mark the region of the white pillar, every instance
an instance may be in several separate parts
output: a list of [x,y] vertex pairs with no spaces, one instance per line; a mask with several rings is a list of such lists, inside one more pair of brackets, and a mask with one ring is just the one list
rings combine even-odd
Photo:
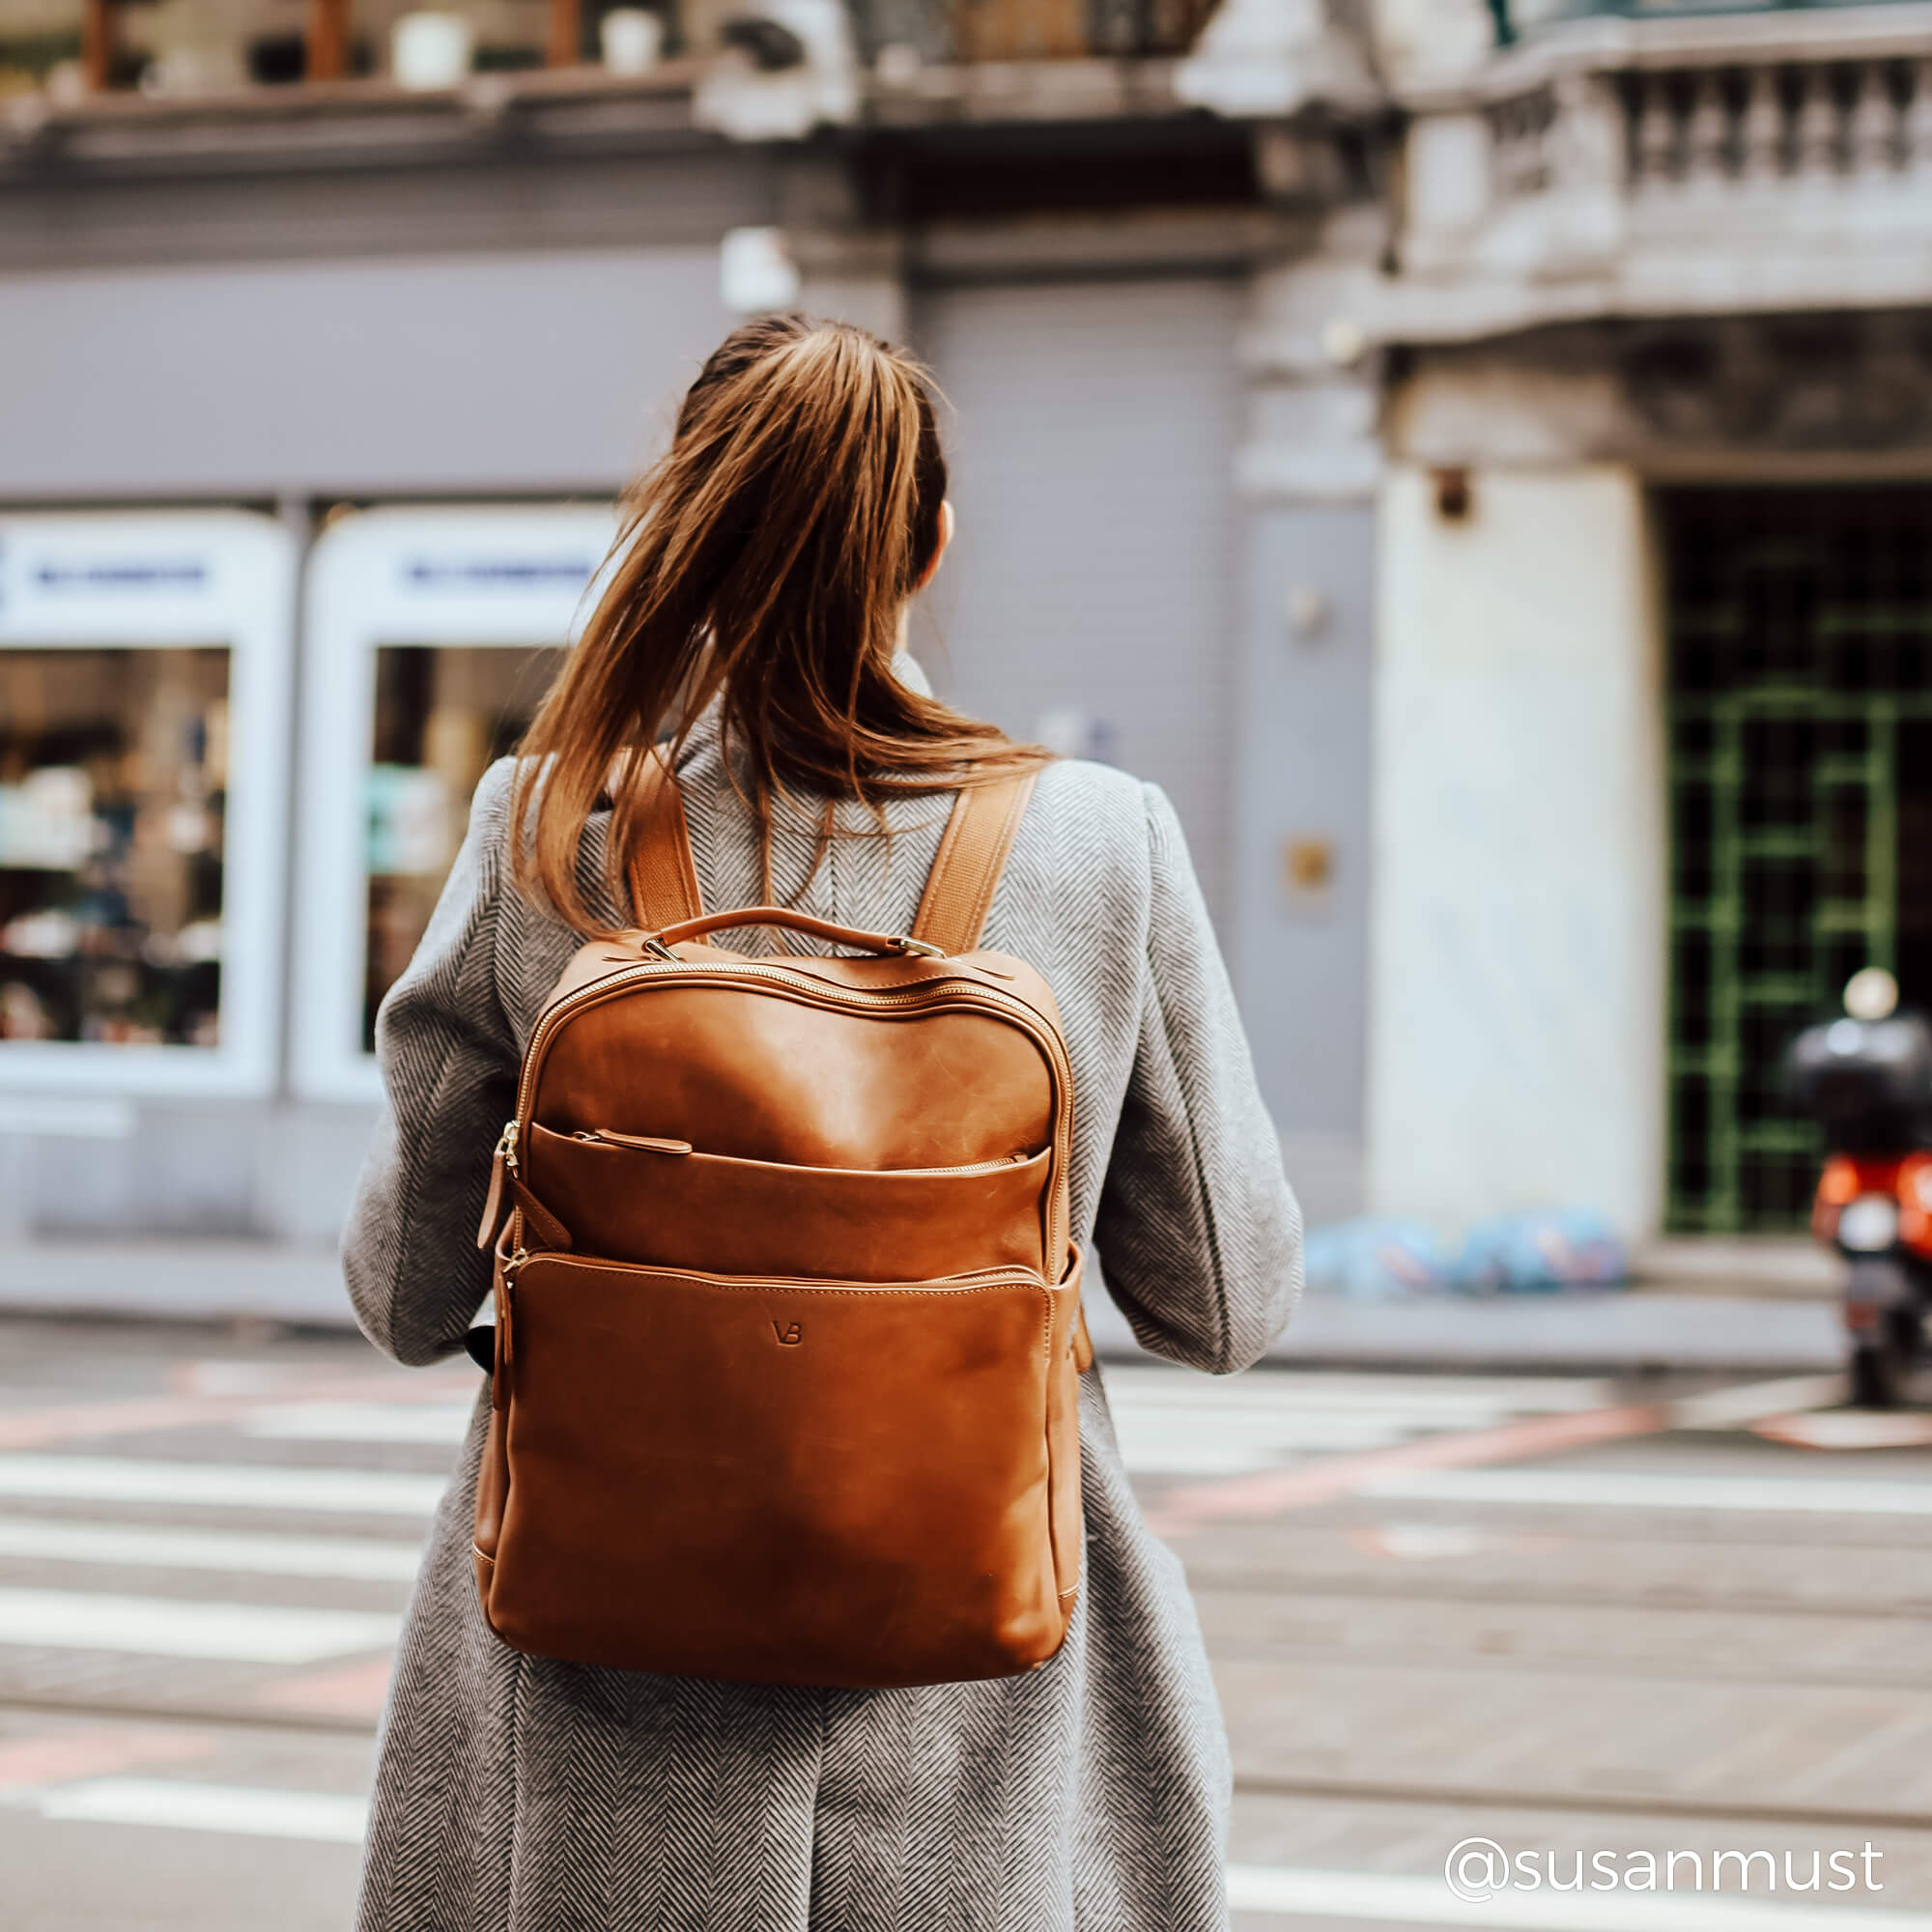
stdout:
[[1368,1190],[1373,1208],[1461,1227],[1486,1214],[1537,1207],[1596,1206],[1631,1237],[1658,1228],[1663,1184],[1666,870],[1660,625],[1644,501],[1637,476],[1622,468],[1468,472],[1464,514],[1432,472],[1402,465],[1384,482],[1379,557],[1369,1042]]

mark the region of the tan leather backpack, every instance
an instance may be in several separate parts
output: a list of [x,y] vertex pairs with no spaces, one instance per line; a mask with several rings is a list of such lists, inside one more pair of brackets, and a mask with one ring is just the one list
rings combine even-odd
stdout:
[[[773,907],[704,915],[675,780],[653,759],[633,888],[640,932],[583,946],[567,966],[529,1039],[478,1240],[497,1247],[493,1414],[475,1500],[474,1567],[485,1618],[516,1648],[582,1662],[740,1680],[879,1688],[999,1676],[1040,1665],[1061,1647],[1076,1597],[1081,1561],[1077,1372],[1089,1360],[1068,1216],[1071,1077],[1054,998],[1021,960],[973,949],[1032,785],[1031,776],[958,795],[910,935],[868,934]],[[706,933],[756,923],[845,947],[846,956],[746,955],[703,944]]]

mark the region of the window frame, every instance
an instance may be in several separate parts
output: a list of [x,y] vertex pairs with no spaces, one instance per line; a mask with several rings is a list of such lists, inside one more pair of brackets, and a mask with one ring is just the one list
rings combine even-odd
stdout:
[[139,512],[11,512],[0,514],[0,650],[220,648],[228,652],[229,748],[222,842],[222,939],[218,1044],[9,1041],[0,1045],[0,1094],[255,1098],[272,1093],[277,1077],[288,821],[287,776],[298,550],[293,531],[268,517],[245,510]]

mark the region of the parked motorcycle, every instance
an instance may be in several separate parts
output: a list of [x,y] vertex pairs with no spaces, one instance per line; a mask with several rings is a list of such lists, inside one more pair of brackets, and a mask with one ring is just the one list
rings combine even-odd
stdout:
[[1824,1126],[1828,1154],[1813,1201],[1812,1229],[1816,1238],[1835,1248],[1850,1264],[1843,1315],[1849,1336],[1853,1401],[1865,1407],[1895,1406],[1924,1344],[1926,1314],[1932,1307],[1932,1027],[1917,1012],[1897,1012],[1897,983],[1881,969],[1865,969],[1847,985],[1845,1017],[1806,1030],[1792,1043],[1787,1060],[1787,1080],[1793,1099]]

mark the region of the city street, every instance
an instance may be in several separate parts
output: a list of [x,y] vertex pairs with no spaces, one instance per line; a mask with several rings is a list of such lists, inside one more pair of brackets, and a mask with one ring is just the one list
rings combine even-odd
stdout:
[[[1870,1417],[1834,1409],[1832,1378],[1504,1377],[1272,1368],[1225,1383],[1139,1365],[1108,1372],[1119,1434],[1151,1513],[1191,1571],[1233,1734],[1237,1782],[1232,1877],[1237,1926],[1406,1924],[1831,1932],[1850,1911],[1891,1932],[1932,1929],[1931,1413]],[[419,1539],[476,1391],[467,1361],[411,1375],[345,1337],[12,1319],[0,1323],[0,1918],[6,1932],[108,1928],[306,1932],[348,1925],[382,1683]],[[1442,1878],[1446,1854],[1477,1836],[1567,1881],[1577,1855],[1697,1854],[1704,1890],[1516,1889],[1491,1905],[1458,1903]],[[1818,1852],[1826,1883],[1785,1894]],[[1770,1854],[1753,1866],[1715,1867],[1720,1851]]]

